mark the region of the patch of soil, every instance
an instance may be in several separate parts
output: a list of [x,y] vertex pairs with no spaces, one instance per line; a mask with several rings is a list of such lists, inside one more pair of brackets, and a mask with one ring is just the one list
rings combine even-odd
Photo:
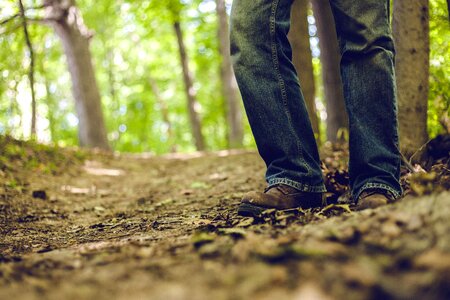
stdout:
[[[355,212],[351,204],[340,202],[315,210],[266,211],[261,218],[242,218],[235,213],[243,192],[264,189],[264,165],[256,153],[243,151],[223,151],[215,153],[153,157],[92,155],[83,165],[76,164],[61,172],[23,172],[16,176],[27,186],[19,189],[5,184],[0,192],[0,299],[173,299],[314,299],[446,299],[450,298],[450,193],[444,191],[419,197],[410,195],[391,205],[377,209]],[[337,187],[329,196],[331,201],[346,193],[344,162],[331,165],[346,155],[344,150],[324,165],[333,175],[334,182],[327,180],[328,187]]]

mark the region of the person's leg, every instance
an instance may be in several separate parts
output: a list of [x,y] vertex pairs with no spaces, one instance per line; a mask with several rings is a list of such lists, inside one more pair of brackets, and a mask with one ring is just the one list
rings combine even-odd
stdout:
[[320,162],[316,144],[297,76],[292,61],[291,48],[287,38],[290,22],[290,10],[293,0],[234,0],[231,17],[231,52],[234,69],[248,118],[252,129],[259,152],[267,166],[266,178],[269,187],[279,184],[284,184],[295,188],[300,191],[318,193],[325,191],[320,166]]
[[338,0],[330,0],[335,22],[342,56],[341,61],[341,73],[344,86],[344,94],[349,117],[350,135],[350,160],[349,164],[350,182],[354,199],[357,200],[363,191],[378,189],[387,191],[395,198],[400,197],[402,191],[399,181],[401,156],[398,147],[397,108],[394,69],[394,57],[395,53],[390,24],[389,0],[368,0],[360,1]]

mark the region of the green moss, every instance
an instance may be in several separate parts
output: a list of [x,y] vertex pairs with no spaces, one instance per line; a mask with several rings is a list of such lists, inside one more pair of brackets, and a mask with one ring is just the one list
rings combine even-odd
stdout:
[[63,148],[52,145],[47,145],[38,143],[35,141],[22,141],[14,139],[8,136],[0,136],[0,169],[4,171],[14,172],[20,169],[35,171],[51,174],[57,173],[65,169],[69,166],[75,166],[80,164],[87,158],[87,152],[77,149],[76,150]]

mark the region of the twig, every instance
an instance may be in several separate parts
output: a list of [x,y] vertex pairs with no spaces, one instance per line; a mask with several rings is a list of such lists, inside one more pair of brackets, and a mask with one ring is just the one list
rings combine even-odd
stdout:
[[[5,19],[0,21],[0,26],[2,26],[17,18],[22,16],[21,12],[19,12]],[[32,10],[36,10],[45,8],[49,6],[49,4],[45,4],[41,5],[32,7],[24,8],[24,12],[27,11]]]
[[33,138],[36,134],[36,103],[34,87],[34,53],[30,37],[28,32],[27,21],[25,14],[25,10],[23,5],[22,0],[18,0],[19,10],[20,8],[20,14],[26,42],[29,51],[30,61],[30,67],[28,76],[30,81],[31,95],[32,100],[31,103],[32,109],[31,130],[31,135]]
[[417,173],[417,169],[416,171],[415,169],[412,165],[406,158],[402,153],[400,153],[401,157],[401,160],[408,170],[412,173]]
[[419,148],[419,149],[414,152],[411,156],[409,160],[409,164],[410,163],[412,162],[414,157],[421,152],[424,148],[425,147],[430,143],[432,139],[430,139],[420,147]]
[[12,21],[16,18],[20,16],[20,13],[16,13],[18,14],[15,14],[5,19],[0,21],[0,26],[2,26]]

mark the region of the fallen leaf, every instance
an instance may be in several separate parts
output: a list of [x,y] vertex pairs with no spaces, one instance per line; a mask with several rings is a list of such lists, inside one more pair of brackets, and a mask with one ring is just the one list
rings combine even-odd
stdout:
[[214,241],[216,237],[215,235],[205,232],[197,232],[192,236],[191,240],[195,248],[199,248],[208,243],[210,243]]
[[254,222],[254,218],[252,217],[246,217],[248,218],[244,218],[235,226],[240,227],[247,227],[251,226]]
[[240,228],[221,228],[217,231],[220,233],[222,233],[226,235],[229,235],[235,238],[242,238],[246,235],[246,231]]

